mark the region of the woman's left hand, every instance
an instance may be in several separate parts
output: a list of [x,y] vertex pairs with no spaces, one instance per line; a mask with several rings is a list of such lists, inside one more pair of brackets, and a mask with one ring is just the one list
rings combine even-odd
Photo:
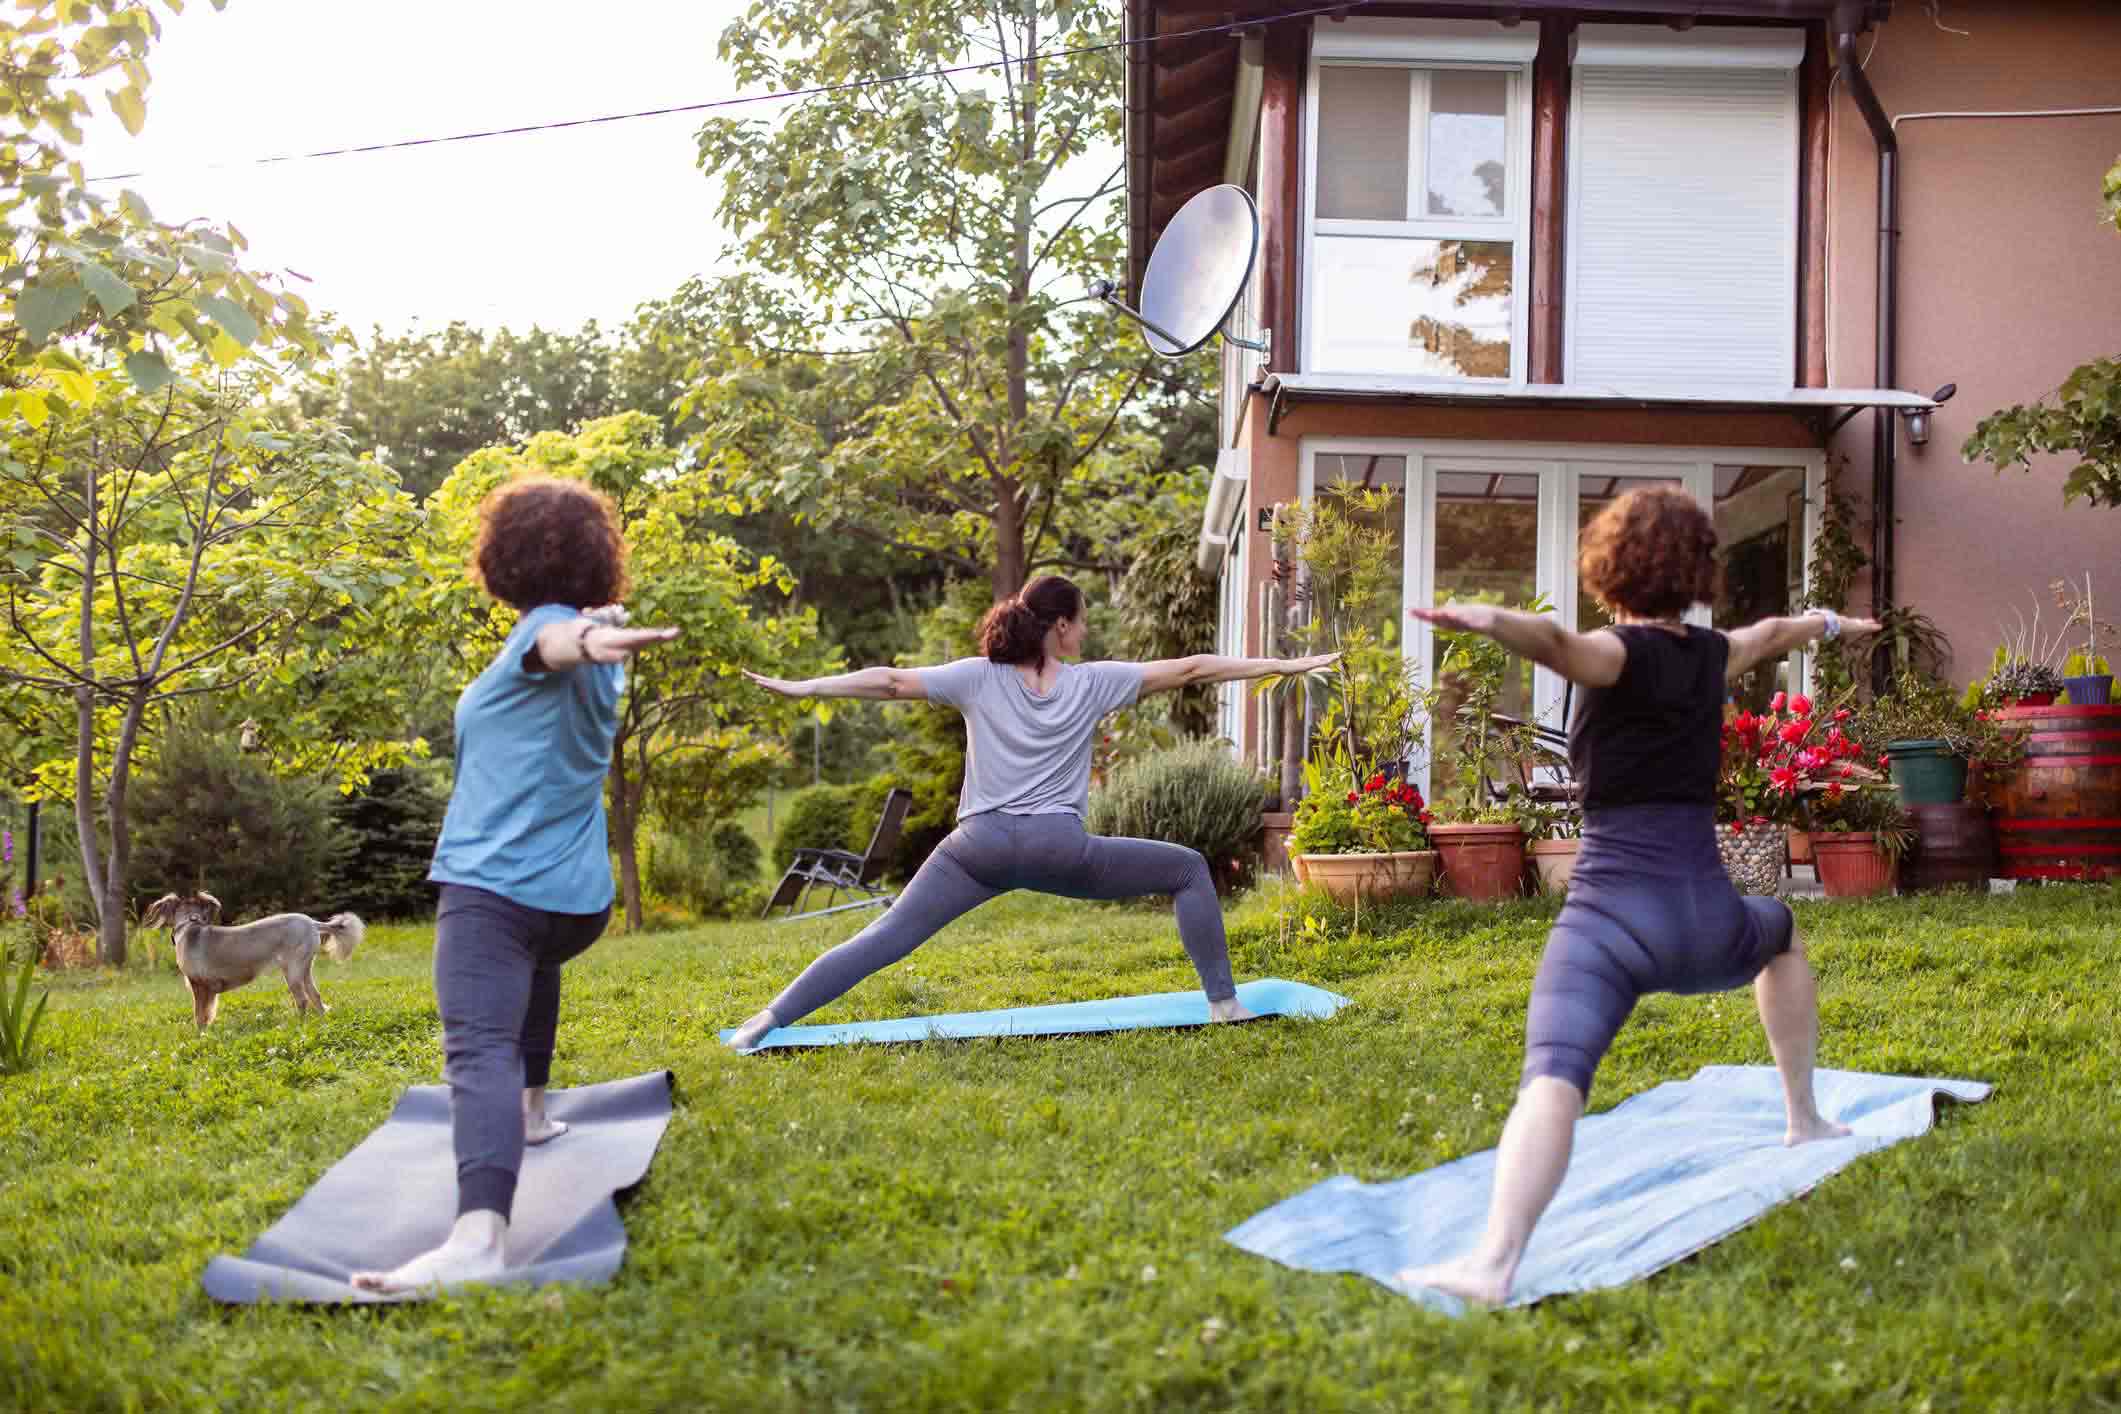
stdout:
[[808,682],[800,682],[769,677],[749,670],[743,670],[743,676],[768,691],[784,696],[795,698],[802,698],[809,695]]
[[623,662],[642,649],[673,640],[680,635],[677,628],[653,629],[640,629],[609,627],[599,623],[582,635],[581,641],[583,656],[592,663],[609,665]]
[[1409,616],[1448,631],[1491,633],[1497,619],[1497,609],[1491,605],[1475,603],[1449,604],[1434,608],[1412,608],[1408,610]]

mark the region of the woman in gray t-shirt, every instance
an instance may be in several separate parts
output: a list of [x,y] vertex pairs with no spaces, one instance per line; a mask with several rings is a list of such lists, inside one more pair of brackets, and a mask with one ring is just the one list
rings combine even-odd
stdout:
[[866,977],[906,956],[951,920],[1003,893],[1022,888],[1073,898],[1113,899],[1172,894],[1182,943],[1199,974],[1215,1021],[1249,1017],[1234,993],[1220,907],[1206,862],[1197,851],[1168,842],[1093,836],[1084,827],[1093,740],[1101,718],[1156,691],[1318,670],[1338,655],[1289,660],[1199,656],[1152,662],[1067,663],[1080,652],[1086,632],[1084,599],[1077,587],[1060,576],[1042,576],[987,614],[978,630],[982,656],[919,669],[877,668],[794,683],[748,673],[760,686],[785,695],[934,701],[957,709],[965,716],[969,749],[956,829],[932,853],[897,900],[861,933],[815,960],[772,1004],[739,1027],[730,1044],[741,1051],[842,995]]

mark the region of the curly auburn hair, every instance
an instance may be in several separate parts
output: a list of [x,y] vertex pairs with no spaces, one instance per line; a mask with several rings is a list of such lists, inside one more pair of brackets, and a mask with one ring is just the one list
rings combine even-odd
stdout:
[[1687,492],[1675,486],[1657,486],[1629,491],[1604,508],[1580,536],[1579,577],[1581,588],[1612,612],[1651,618],[1675,617],[1696,603],[1712,602],[1718,585],[1717,536],[1710,514]]
[[472,557],[472,575],[493,596],[521,612],[549,602],[582,609],[616,603],[626,591],[626,551],[615,508],[608,498],[580,481],[526,475],[507,482],[489,494],[480,505],[480,527]]

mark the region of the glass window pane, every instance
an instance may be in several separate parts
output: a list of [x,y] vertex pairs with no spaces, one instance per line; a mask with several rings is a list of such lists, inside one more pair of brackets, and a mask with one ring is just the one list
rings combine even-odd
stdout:
[[[1790,612],[1803,596],[1803,500],[1806,476],[1802,467],[1746,466],[1716,468],[1714,514],[1722,572],[1713,615],[1717,626],[1733,628]],[[1733,700],[1746,710],[1763,711],[1776,691],[1796,692],[1801,684],[1801,658],[1794,656],[1759,666],[1733,688]]]
[[1331,236],[1316,238],[1313,279],[1317,294],[1319,371],[1395,372],[1439,378],[1507,378],[1511,375],[1514,296],[1514,248],[1510,242],[1376,238]]
[[[1681,478],[1676,474],[1668,476],[1623,474],[1585,468],[1578,471],[1579,512],[1578,517],[1579,545],[1581,533],[1606,506],[1631,490],[1657,485],[1681,485]],[[1612,616],[1579,584],[1577,610],[1577,629],[1588,632],[1612,623]]]
[[[1472,599],[1518,608],[1531,602],[1537,594],[1538,514],[1536,475],[1512,473],[1498,474],[1440,471],[1437,480],[1434,558],[1435,598],[1440,603]],[[1530,718],[1532,663],[1512,656],[1499,710],[1514,717]],[[1432,671],[1441,667],[1442,654],[1440,641],[1431,657]],[[1469,487],[1477,481],[1480,491],[1471,494],[1446,488]]]
[[1319,71],[1316,215],[1322,219],[1406,220],[1409,216],[1410,94],[1411,72],[1407,69],[1325,65]]
[[1430,215],[1498,219],[1507,213],[1507,74],[1485,72],[1441,70],[1429,74],[1430,97],[1426,139],[1427,210]]

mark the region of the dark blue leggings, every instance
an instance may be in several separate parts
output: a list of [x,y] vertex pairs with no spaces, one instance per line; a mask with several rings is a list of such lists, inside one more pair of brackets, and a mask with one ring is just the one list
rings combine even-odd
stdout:
[[522,1090],[547,1085],[555,1045],[562,964],[587,949],[602,934],[611,910],[585,915],[545,912],[473,886],[443,885],[439,900],[433,974],[443,1027],[445,1077],[450,1087],[453,1137],[459,1184],[459,1214],[485,1208],[509,1216],[524,1148]]
[[1530,998],[1522,1085],[1539,1076],[1558,1076],[1588,1095],[1595,1070],[1640,996],[1660,991],[1688,994],[1730,990],[1747,985],[1793,942],[1793,916],[1782,900],[1739,895],[1723,870],[1715,846],[1713,817],[1709,807],[1650,805],[1611,808],[1590,813],[1565,904],[1550,934]]
[[839,997],[868,976],[906,956],[953,919],[1006,892],[1024,889],[1078,899],[1121,899],[1156,894],[1174,895],[1180,938],[1212,1003],[1235,996],[1219,903],[1205,859],[1198,851],[1167,842],[1090,835],[1073,814],[1016,815],[998,811],[969,816],[930,855],[897,900],[856,936],[819,957],[770,1004],[776,1023],[786,1026]]

